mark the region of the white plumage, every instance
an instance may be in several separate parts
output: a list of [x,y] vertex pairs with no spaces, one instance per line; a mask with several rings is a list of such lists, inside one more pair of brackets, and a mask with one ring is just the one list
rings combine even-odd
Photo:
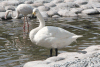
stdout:
[[[48,48],[52,48],[50,49],[55,48],[57,50],[59,48],[63,48],[69,45],[74,41],[77,41],[75,40],[79,37],[83,37],[81,35],[77,35],[68,31],[63,29],[59,27],[49,26],[45,26],[45,22],[43,18],[38,9],[35,8],[33,11],[33,14],[36,14],[37,18],[39,19],[40,23],[39,27],[36,28],[31,30],[29,36],[31,41],[37,45],[40,46]],[[57,56],[57,53],[56,54]]]
[[23,14],[24,16],[24,28],[25,26],[25,16],[26,18],[28,27],[29,27],[28,20],[27,21],[27,16],[28,14],[32,14],[32,12],[33,8],[28,4],[22,4],[18,5],[18,7],[16,9],[17,14],[15,15],[17,16],[13,17],[13,11],[11,10],[7,10],[5,15],[5,19],[6,19],[8,14],[10,13],[8,12],[12,12],[12,18],[16,18],[15,19],[19,17],[19,14]]

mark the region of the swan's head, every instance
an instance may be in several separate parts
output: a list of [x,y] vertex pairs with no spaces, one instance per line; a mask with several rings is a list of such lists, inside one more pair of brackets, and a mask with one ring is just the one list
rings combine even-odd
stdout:
[[39,14],[39,10],[36,8],[34,8],[33,11],[32,15],[33,14],[35,16],[37,16]]

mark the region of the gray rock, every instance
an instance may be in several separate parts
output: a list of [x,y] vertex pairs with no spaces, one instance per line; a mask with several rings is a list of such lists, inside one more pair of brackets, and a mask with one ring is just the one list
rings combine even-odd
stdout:
[[43,3],[35,3],[30,5],[33,7],[36,7],[43,6]]
[[58,11],[54,10],[51,10],[46,13],[50,16],[57,15],[58,15]]
[[57,4],[58,3],[62,3],[64,1],[62,0],[52,0],[51,3]]
[[48,15],[46,11],[42,11],[40,12],[43,17],[48,17]]
[[52,18],[59,18],[61,16],[57,15],[53,15]]
[[86,0],[77,0],[75,1],[73,2],[79,5],[87,4],[89,2]]
[[25,1],[25,4],[32,4],[34,2],[30,1]]
[[89,15],[98,14],[100,13],[98,10],[94,9],[85,9],[87,10],[83,10],[82,13],[85,14]]
[[67,2],[65,3],[70,2],[74,2],[76,0],[64,0],[64,2]]
[[70,11],[76,14],[80,13],[84,10],[81,8],[73,8],[71,9],[70,10]]
[[6,11],[4,7],[0,6],[0,12],[5,12]]
[[45,3],[44,6],[51,7],[55,7],[57,5],[53,3]]
[[68,10],[62,10],[58,11],[58,14],[64,17],[70,17],[77,16],[77,14],[75,14],[75,13]]
[[10,10],[14,11],[15,9],[15,7],[13,6],[7,6],[6,5],[5,10]]
[[85,10],[86,9],[93,9],[92,5],[91,4],[87,4],[86,5],[82,5],[79,7]]
[[2,1],[1,5],[2,3],[2,6],[18,6],[19,5],[19,1]]
[[41,11],[46,11],[50,10],[50,8],[45,6],[40,6],[37,8]]
[[63,9],[71,8],[80,7],[78,5],[72,2],[68,2],[66,3],[61,3],[57,4],[57,7]]
[[89,2],[93,2],[94,3],[95,2],[100,3],[100,0],[89,0]]
[[48,1],[46,0],[35,0],[34,3],[48,3]]

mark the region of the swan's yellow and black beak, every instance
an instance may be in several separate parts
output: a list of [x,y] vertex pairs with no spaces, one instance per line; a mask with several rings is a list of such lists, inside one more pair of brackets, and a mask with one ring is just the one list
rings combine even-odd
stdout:
[[35,17],[36,13],[35,12],[32,13]]

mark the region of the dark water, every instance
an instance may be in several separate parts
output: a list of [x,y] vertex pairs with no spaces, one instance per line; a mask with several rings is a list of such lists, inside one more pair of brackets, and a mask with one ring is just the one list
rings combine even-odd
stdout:
[[[39,47],[34,44],[32,44],[27,33],[23,33],[23,23],[22,19],[16,20],[18,19],[11,19],[13,20],[4,21],[0,21],[0,67],[21,67],[27,62],[37,60],[43,60],[49,57],[49,49],[43,48],[44,47]],[[50,18],[46,19],[46,25],[51,26],[51,25],[63,28],[78,35],[83,35],[83,37],[78,39],[76,40],[78,41],[71,44],[68,46],[65,47],[67,48],[61,49],[60,48],[59,53],[66,52],[78,52],[92,45],[99,45],[100,43],[100,17],[98,16],[88,16],[86,17],[80,17],[78,18],[74,17],[60,18],[56,19],[54,18]],[[32,19],[34,20],[29,21],[30,27],[30,31],[33,28],[37,27],[39,23],[38,22],[36,19]]]

